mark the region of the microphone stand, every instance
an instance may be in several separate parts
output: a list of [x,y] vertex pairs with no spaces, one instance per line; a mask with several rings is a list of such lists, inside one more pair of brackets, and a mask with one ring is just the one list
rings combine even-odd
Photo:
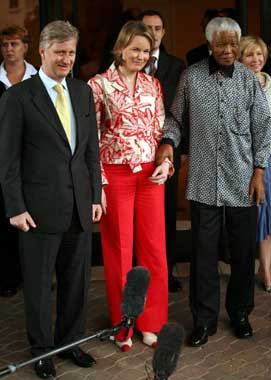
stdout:
[[60,353],[64,351],[91,340],[97,338],[102,341],[106,340],[113,336],[117,335],[120,331],[122,327],[126,327],[128,335],[128,329],[134,326],[135,317],[130,317],[124,316],[121,322],[113,328],[107,329],[102,330],[95,334],[81,339],[72,343],[63,346],[46,353],[33,358],[23,362],[17,363],[12,363],[5,367],[0,369],[0,377],[10,374],[15,373],[19,369],[43,359],[45,359]]

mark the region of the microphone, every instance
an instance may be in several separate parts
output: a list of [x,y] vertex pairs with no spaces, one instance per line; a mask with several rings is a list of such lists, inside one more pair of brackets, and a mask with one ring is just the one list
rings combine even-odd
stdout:
[[0,368],[0,377],[16,372],[19,369],[36,362],[39,360],[48,358],[54,355],[67,350],[98,337],[101,341],[107,339],[119,333],[122,326],[126,327],[128,333],[129,327],[133,327],[134,319],[142,313],[145,305],[146,295],[150,280],[150,276],[148,271],[146,268],[138,266],[133,268],[128,272],[124,289],[121,307],[121,310],[124,316],[120,324],[110,329],[103,330],[91,336],[86,337],[58,348],[29,360],[16,364],[11,364],[3,368]]
[[127,327],[133,327],[134,319],[142,313],[144,309],[146,299],[146,295],[150,280],[150,276],[148,270],[142,266],[138,266],[133,268],[128,272],[124,289],[123,294],[121,306],[121,311],[124,316],[123,320],[121,324]]
[[184,329],[182,326],[176,323],[166,323],[162,328],[158,336],[157,344],[153,358],[152,364],[155,377],[154,380],[167,380],[169,376],[173,373],[176,368],[178,359],[179,359],[182,344],[183,344],[185,334]]

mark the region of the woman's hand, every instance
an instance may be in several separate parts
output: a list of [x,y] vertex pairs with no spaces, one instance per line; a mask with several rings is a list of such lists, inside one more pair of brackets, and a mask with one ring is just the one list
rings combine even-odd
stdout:
[[104,192],[104,188],[102,188],[102,194],[101,198],[102,210],[103,214],[107,215],[106,214],[107,204],[105,190]]
[[149,179],[150,181],[158,185],[164,184],[167,179],[169,174],[170,164],[168,161],[164,161],[163,163],[157,166],[152,174],[151,178],[150,176]]
[[99,222],[102,214],[102,209],[100,204],[92,204],[92,220],[94,223]]

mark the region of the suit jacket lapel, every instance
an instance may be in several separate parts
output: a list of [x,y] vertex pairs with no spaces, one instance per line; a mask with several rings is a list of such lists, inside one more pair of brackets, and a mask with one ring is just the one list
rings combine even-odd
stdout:
[[80,109],[82,115],[82,107],[79,100],[80,98],[79,94],[75,92],[77,91],[76,90],[74,86],[71,78],[67,77],[66,80],[67,85],[69,92],[73,110],[75,119],[76,127],[76,149],[81,139],[81,130],[79,120],[78,118],[80,114]]
[[165,76],[168,69],[168,64],[167,54],[162,51],[160,51],[158,63],[158,67],[156,73],[155,72],[155,77],[160,81],[162,81],[164,77]]
[[56,110],[45,87],[42,82],[38,74],[33,76],[32,89],[32,95],[33,95],[32,99],[34,103],[39,110],[42,115],[46,118],[48,122],[61,137],[66,143],[69,146],[68,140]]

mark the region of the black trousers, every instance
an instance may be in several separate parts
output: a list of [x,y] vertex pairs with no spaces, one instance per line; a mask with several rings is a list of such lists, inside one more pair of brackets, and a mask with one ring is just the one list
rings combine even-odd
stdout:
[[22,281],[21,267],[20,264],[19,253],[18,230],[10,225],[9,220],[5,215],[5,210],[4,201],[2,193],[1,186],[0,187],[0,288],[17,288]]
[[228,242],[231,258],[230,262],[231,268],[231,274],[227,289],[226,298],[226,309],[231,320],[236,318],[245,311],[248,315],[253,309],[254,305],[254,279],[257,221],[257,209],[255,206],[249,207],[224,207],[211,206],[192,201],[191,206],[192,237],[193,243],[193,254],[191,262],[190,283],[190,305],[195,325],[206,325],[212,326],[217,324],[220,301],[220,280],[218,270],[218,264],[219,244],[222,230],[223,216],[223,211],[225,211],[224,219],[228,237]]
[[165,186],[165,214],[166,236],[166,248],[168,268],[168,273],[172,274],[173,265],[178,261],[177,257],[176,246],[176,226],[177,212],[178,190],[179,173],[180,165],[180,149],[174,149],[174,163],[175,171],[172,177],[167,180]]
[[[31,351],[34,356],[47,352],[54,348],[74,341],[83,337],[85,333],[86,323],[87,299],[90,265],[91,241],[91,233],[82,231],[77,217],[73,217],[70,229],[66,232],[54,234],[38,233],[30,231],[26,233],[20,231],[20,250],[24,282],[24,289],[27,335],[31,346]],[[57,298],[55,330],[53,336],[51,308],[51,302],[52,294],[51,287],[54,271],[56,271],[57,283]]]

